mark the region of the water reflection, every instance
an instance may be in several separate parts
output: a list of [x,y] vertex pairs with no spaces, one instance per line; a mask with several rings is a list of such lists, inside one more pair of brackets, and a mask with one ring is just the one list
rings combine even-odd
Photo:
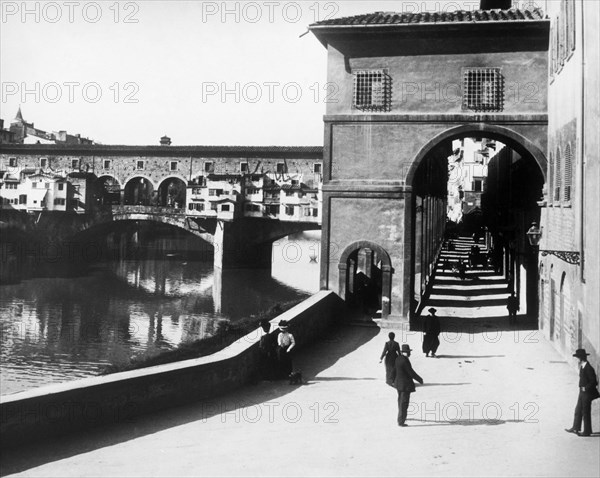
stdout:
[[[275,304],[307,296],[318,290],[319,267],[313,256],[318,237],[313,234],[302,234],[279,242],[274,250],[272,271],[238,270],[213,271],[212,264],[171,258],[120,261],[98,265],[86,276],[74,278],[38,278],[0,287],[0,388],[2,395],[47,384],[95,375],[108,364],[126,363],[132,357],[143,352],[158,353],[172,348],[183,342],[213,334],[219,320],[234,320],[270,308]],[[292,250],[299,251],[299,260],[292,256]],[[287,253],[277,255],[278,247]]]

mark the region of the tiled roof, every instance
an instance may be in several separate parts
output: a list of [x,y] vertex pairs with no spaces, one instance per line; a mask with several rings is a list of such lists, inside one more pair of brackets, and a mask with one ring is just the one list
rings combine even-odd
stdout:
[[213,145],[171,146],[155,145],[142,146],[132,145],[70,144],[19,144],[5,143],[0,145],[0,153],[4,152],[19,153],[44,152],[52,154],[86,153],[90,154],[141,155],[149,154],[160,156],[199,156],[204,157],[208,155],[240,157],[248,156],[261,157],[271,157],[282,158],[288,155],[300,156],[305,155],[322,157],[323,146],[227,146]]
[[326,20],[312,24],[310,27],[333,26],[350,26],[383,25],[427,24],[448,23],[468,23],[514,21],[541,20],[545,18],[541,9],[537,8],[530,10],[511,9],[507,10],[482,10],[468,11],[462,10],[446,12],[405,13],[387,12],[378,12]]

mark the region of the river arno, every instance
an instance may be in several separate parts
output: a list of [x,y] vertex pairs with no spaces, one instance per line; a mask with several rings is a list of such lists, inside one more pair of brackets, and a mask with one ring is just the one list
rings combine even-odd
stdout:
[[213,271],[212,263],[189,261],[178,255],[156,259],[111,261],[93,265],[85,275],[71,278],[32,278],[13,284],[0,286],[0,393],[4,395],[45,385],[96,375],[108,365],[124,363],[137,354],[171,349],[183,342],[194,340],[213,333],[218,322],[224,320],[232,321],[269,309],[275,304],[309,296],[319,289],[319,232],[302,234],[274,243],[272,271],[240,270]]

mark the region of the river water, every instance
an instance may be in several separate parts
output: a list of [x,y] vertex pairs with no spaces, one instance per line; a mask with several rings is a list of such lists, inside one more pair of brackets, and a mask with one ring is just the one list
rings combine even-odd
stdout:
[[273,246],[272,271],[240,270],[214,271],[211,262],[195,262],[173,253],[158,258],[108,261],[95,264],[82,276],[69,278],[36,278],[23,280],[16,284],[0,285],[0,394],[4,395],[45,385],[97,375],[108,365],[126,363],[137,354],[146,353],[155,354],[172,349],[181,343],[212,335],[219,321],[233,321],[269,309],[276,304],[307,297],[319,290],[319,232],[308,232],[278,241]]

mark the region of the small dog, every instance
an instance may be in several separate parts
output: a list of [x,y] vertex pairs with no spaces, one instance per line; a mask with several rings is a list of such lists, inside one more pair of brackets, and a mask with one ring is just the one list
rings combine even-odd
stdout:
[[296,371],[289,374],[289,384],[292,385],[298,385],[303,383],[302,374],[300,371]]

